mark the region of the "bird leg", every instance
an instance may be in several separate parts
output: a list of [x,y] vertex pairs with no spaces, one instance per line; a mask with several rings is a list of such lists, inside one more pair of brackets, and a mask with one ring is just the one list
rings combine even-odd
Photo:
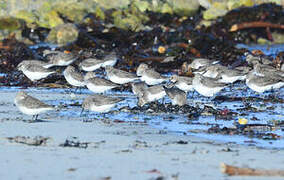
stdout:
[[84,109],[83,107],[80,113],[80,117],[82,117],[84,110]]
[[77,90],[80,91],[78,94],[82,94],[82,87],[76,87],[74,93],[78,92],[77,91]]
[[32,122],[33,122],[37,121],[38,115],[37,113],[37,115],[33,115],[32,118]]

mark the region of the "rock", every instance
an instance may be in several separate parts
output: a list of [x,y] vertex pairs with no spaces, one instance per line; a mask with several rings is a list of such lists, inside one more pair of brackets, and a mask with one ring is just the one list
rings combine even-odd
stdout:
[[47,42],[57,44],[61,46],[66,44],[71,43],[77,40],[79,32],[75,25],[71,24],[72,23],[68,23],[66,24],[62,24],[57,26],[51,30],[46,40]]
[[198,0],[167,0],[167,2],[173,9],[173,11],[179,15],[184,16],[190,16],[194,14],[199,8],[200,5]]
[[17,39],[20,40],[22,40],[22,32],[21,34],[22,29],[24,26],[25,22],[23,20],[16,18],[8,16],[6,17],[4,17],[0,18],[0,40],[2,40],[12,35],[13,36]]
[[102,7],[106,9],[114,9],[125,8],[129,5],[131,1],[129,0],[94,0],[94,2],[95,2]]
[[15,17],[19,19],[21,19],[25,21],[27,26],[27,27],[32,28],[33,28],[35,23],[37,22],[37,18],[38,18],[34,13],[24,10],[20,10],[16,12],[14,16]]
[[[60,13],[61,15],[71,21],[76,23],[80,23],[85,16],[86,16],[88,12],[87,10],[87,6],[91,5],[90,3],[86,4],[88,3],[71,2],[61,1],[59,2],[54,4],[53,6],[53,10]],[[92,10],[94,9],[89,9]]]
[[14,17],[6,16],[8,17],[4,17],[0,18],[0,30],[2,30],[13,31],[18,30],[22,28],[24,24],[24,21]]
[[273,42],[273,43],[278,44],[284,44],[284,34],[282,33],[273,32],[272,34]]
[[139,31],[143,29],[144,29],[143,23],[147,22],[148,21],[148,17],[143,13],[133,4],[128,8],[123,11],[121,10],[114,11],[112,15],[113,19],[114,17],[114,25],[122,29],[135,31]]
[[211,5],[211,0],[209,3],[209,0],[199,0],[200,6],[201,6],[206,9],[209,9],[210,8],[212,4]]
[[210,8],[203,13],[203,18],[206,20],[216,19],[217,17],[225,15],[228,11],[227,9],[227,5],[226,3],[218,2],[214,2],[211,8]]
[[257,39],[257,44],[272,44],[272,42],[264,38],[261,38],[261,37]]

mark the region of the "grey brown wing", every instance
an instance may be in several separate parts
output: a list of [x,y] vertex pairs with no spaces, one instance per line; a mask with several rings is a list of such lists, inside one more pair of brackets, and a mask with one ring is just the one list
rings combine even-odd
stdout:
[[252,80],[255,81],[258,85],[263,86],[271,85],[279,82],[284,82],[283,79],[274,77],[275,78],[267,77],[261,77],[257,78],[257,77]]
[[26,98],[28,98],[25,105],[29,108],[34,109],[40,107],[45,108],[49,108],[53,107],[53,106],[46,104],[39,100],[33,97],[29,96]]
[[124,100],[125,99],[119,98],[110,97],[106,96],[103,96],[99,98],[96,98],[95,104],[98,106],[100,106],[108,104],[114,104]]
[[166,79],[163,77],[157,72],[151,69],[149,69],[145,71],[149,77],[157,79]]
[[103,63],[103,61],[98,59],[92,58],[88,58],[90,59],[85,59],[85,60],[81,62],[81,66],[89,66],[96,65],[102,63]]
[[223,87],[227,85],[224,83],[222,83],[212,79],[213,78],[202,78],[201,81],[201,83],[206,85],[207,86],[212,88],[217,87]]
[[95,77],[96,78],[92,78],[87,81],[97,85],[108,86],[113,86],[118,87],[119,85],[110,81],[109,80]]
[[183,82],[187,84],[192,84],[193,78],[189,77],[183,77],[181,76],[179,77],[181,82]]
[[55,72],[53,70],[47,69],[39,65],[31,64],[29,65],[27,65],[26,69],[32,72]]
[[124,71],[122,70],[114,69],[114,71],[112,72],[119,74],[120,77],[125,78],[138,78],[136,75],[129,72]]

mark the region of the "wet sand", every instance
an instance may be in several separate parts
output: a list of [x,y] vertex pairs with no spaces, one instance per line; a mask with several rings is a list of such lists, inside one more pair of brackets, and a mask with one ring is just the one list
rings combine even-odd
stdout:
[[[0,117],[1,121],[0,132],[0,151],[1,155],[0,168],[0,179],[105,179],[110,176],[113,179],[154,179],[158,177],[163,177],[167,179],[259,179],[278,179],[274,177],[270,178],[264,177],[232,177],[222,174],[220,170],[220,163],[224,162],[231,165],[246,167],[268,169],[284,169],[283,164],[284,150],[263,149],[254,147],[231,144],[214,142],[190,136],[186,136],[169,133],[155,129],[143,123],[126,122],[122,123],[116,123],[112,120],[96,120],[92,122],[83,122],[80,116],[80,107],[62,107],[70,111],[58,112],[56,111],[38,116],[44,122],[31,123],[25,122],[32,118],[19,112],[13,104],[13,99],[17,90],[0,91]],[[73,102],[69,95],[64,93],[44,92],[39,90],[28,93],[50,104],[59,100]],[[5,137],[26,136],[34,137],[39,135],[50,138],[45,145],[37,146],[32,146],[8,141]],[[87,148],[65,147],[58,146],[66,141],[69,137],[77,137],[77,141],[90,143]],[[87,95],[79,95],[76,99],[83,99]]]

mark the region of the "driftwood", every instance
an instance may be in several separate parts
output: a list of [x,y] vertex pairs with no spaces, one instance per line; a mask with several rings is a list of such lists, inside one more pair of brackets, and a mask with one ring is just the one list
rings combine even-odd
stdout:
[[246,22],[238,24],[234,24],[233,27],[232,25],[229,31],[232,32],[234,32],[242,29],[251,28],[269,28],[284,29],[284,25],[280,24],[274,24],[267,22],[257,21],[253,21],[255,22]]
[[244,168],[228,165],[224,163],[221,163],[221,172],[230,176],[283,176],[284,178],[284,170],[266,170],[260,169],[248,168]]

